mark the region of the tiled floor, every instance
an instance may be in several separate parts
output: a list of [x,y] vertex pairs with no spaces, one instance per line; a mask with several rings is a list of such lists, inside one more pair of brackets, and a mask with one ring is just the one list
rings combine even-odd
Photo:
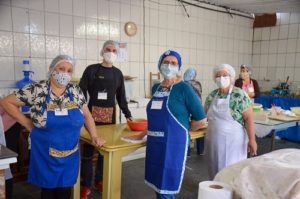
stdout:
[[[123,164],[122,177],[122,190],[121,199],[155,199],[155,195],[153,190],[146,186],[144,182],[144,159],[139,159],[126,162]],[[198,183],[208,179],[207,168],[206,162],[203,156],[197,156],[194,151],[191,156],[187,160],[187,161],[184,179],[180,193],[176,197],[176,199],[196,199],[198,190]],[[39,189],[25,182],[16,183],[14,187],[14,199],[36,199],[40,198]],[[283,140],[276,140],[276,149],[285,148],[300,148],[300,143],[296,143]],[[259,154],[262,154],[268,152],[270,147],[270,138],[266,138],[262,139],[258,139],[259,150]],[[89,198],[90,199],[97,199],[101,198],[100,192],[93,191]]]

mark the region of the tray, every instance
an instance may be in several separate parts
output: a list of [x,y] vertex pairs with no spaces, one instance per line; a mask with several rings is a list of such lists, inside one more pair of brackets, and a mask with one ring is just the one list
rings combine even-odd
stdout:
[[297,117],[293,117],[284,115],[279,115],[277,116],[268,116],[269,119],[283,121],[287,122],[292,121],[299,121],[300,119],[300,117],[296,116]]

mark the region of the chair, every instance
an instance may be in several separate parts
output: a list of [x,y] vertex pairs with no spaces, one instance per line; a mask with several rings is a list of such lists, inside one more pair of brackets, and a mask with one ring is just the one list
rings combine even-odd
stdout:
[[152,89],[153,85],[160,82],[160,73],[158,72],[156,73],[150,72],[150,96],[152,93]]

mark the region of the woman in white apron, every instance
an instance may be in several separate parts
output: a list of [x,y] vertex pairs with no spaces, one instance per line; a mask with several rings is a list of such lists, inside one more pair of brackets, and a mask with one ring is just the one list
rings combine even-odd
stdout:
[[242,64],[240,68],[240,78],[235,81],[235,86],[243,89],[248,95],[253,103],[254,103],[254,98],[259,97],[260,93],[259,87],[257,82],[256,80],[251,78],[251,75],[252,67],[249,65]]
[[254,128],[253,114],[251,106],[251,102],[247,94],[239,88],[232,86],[235,78],[235,72],[232,66],[226,64],[216,65],[213,71],[213,78],[218,87],[218,88],[210,93],[206,100],[205,105],[208,121],[208,132],[206,138],[206,154],[208,162],[209,179],[213,179],[218,172],[225,167],[247,158],[247,151],[252,155],[256,155],[257,147]]

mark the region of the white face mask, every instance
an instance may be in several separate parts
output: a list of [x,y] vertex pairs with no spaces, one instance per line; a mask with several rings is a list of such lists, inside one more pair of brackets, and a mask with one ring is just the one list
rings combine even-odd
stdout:
[[112,64],[116,61],[117,57],[117,54],[116,54],[112,52],[105,52],[103,55],[104,60],[109,63]]
[[164,77],[166,79],[170,79],[174,77],[178,74],[179,70],[178,66],[176,66],[169,64],[162,64],[160,70],[160,71]]
[[71,75],[69,73],[65,73],[54,71],[53,70],[52,76],[57,83],[63,86],[67,86],[68,84],[71,80]]
[[216,85],[217,83],[218,88],[227,88],[230,84],[230,77],[228,76],[224,76],[226,77],[220,76],[222,77],[218,77],[215,79]]

